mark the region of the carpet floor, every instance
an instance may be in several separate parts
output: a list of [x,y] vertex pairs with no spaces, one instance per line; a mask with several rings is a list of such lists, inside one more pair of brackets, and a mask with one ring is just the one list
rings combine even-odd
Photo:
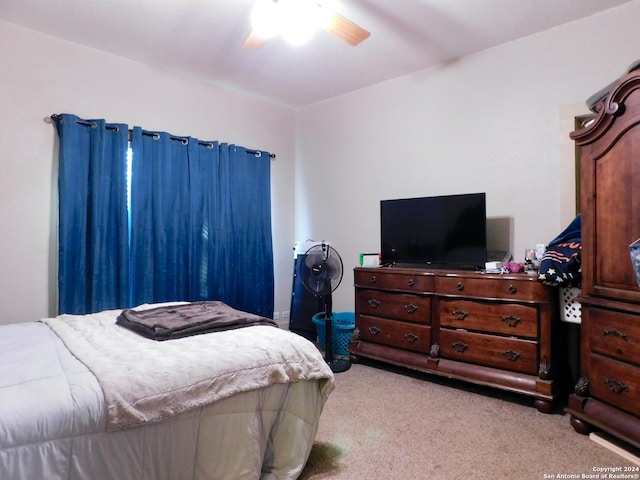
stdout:
[[[638,474],[637,465],[573,430],[560,405],[554,413],[544,414],[537,411],[528,398],[427,375],[375,365],[355,364],[346,372],[336,374],[336,388],[329,398],[322,415],[319,430],[306,467],[299,478],[305,480],[338,479],[342,480],[489,479],[634,478],[606,476],[612,471],[600,470],[620,468],[619,473]],[[636,471],[624,472],[625,467]]]

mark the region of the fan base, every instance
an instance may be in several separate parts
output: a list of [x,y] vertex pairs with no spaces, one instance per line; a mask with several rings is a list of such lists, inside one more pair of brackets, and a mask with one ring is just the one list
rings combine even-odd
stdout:
[[339,373],[344,372],[350,369],[352,363],[348,360],[342,359],[338,359],[330,362],[327,362],[331,370],[335,373]]

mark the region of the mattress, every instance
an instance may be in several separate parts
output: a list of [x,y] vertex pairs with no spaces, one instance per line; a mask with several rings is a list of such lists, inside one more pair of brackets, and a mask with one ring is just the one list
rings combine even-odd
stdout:
[[3,480],[58,479],[124,480],[295,479],[303,469],[315,437],[321,412],[327,397],[327,378],[271,383],[261,387],[230,394],[214,402],[187,409],[169,417],[116,431],[107,431],[108,414],[102,387],[94,373],[70,351],[58,335],[45,323],[33,322],[0,326],[0,476]]

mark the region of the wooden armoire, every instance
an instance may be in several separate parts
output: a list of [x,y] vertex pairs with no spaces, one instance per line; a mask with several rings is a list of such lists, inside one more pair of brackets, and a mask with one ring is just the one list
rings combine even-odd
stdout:
[[624,75],[603,91],[600,98],[596,97],[592,105],[596,115],[592,122],[571,134],[580,150],[580,178],[582,222],[582,265],[583,277],[582,294],[579,298],[582,307],[581,320],[581,375],[569,400],[567,411],[571,417],[570,423],[578,433],[586,434],[594,430],[602,430],[640,449],[640,290],[629,252],[629,245],[640,238],[640,69]]

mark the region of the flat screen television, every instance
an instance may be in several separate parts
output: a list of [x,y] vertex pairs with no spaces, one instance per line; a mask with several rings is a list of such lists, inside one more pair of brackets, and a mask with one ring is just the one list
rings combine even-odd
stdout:
[[381,259],[383,265],[474,270],[484,269],[487,256],[486,233],[486,193],[463,194],[386,200],[380,201],[381,241]]

